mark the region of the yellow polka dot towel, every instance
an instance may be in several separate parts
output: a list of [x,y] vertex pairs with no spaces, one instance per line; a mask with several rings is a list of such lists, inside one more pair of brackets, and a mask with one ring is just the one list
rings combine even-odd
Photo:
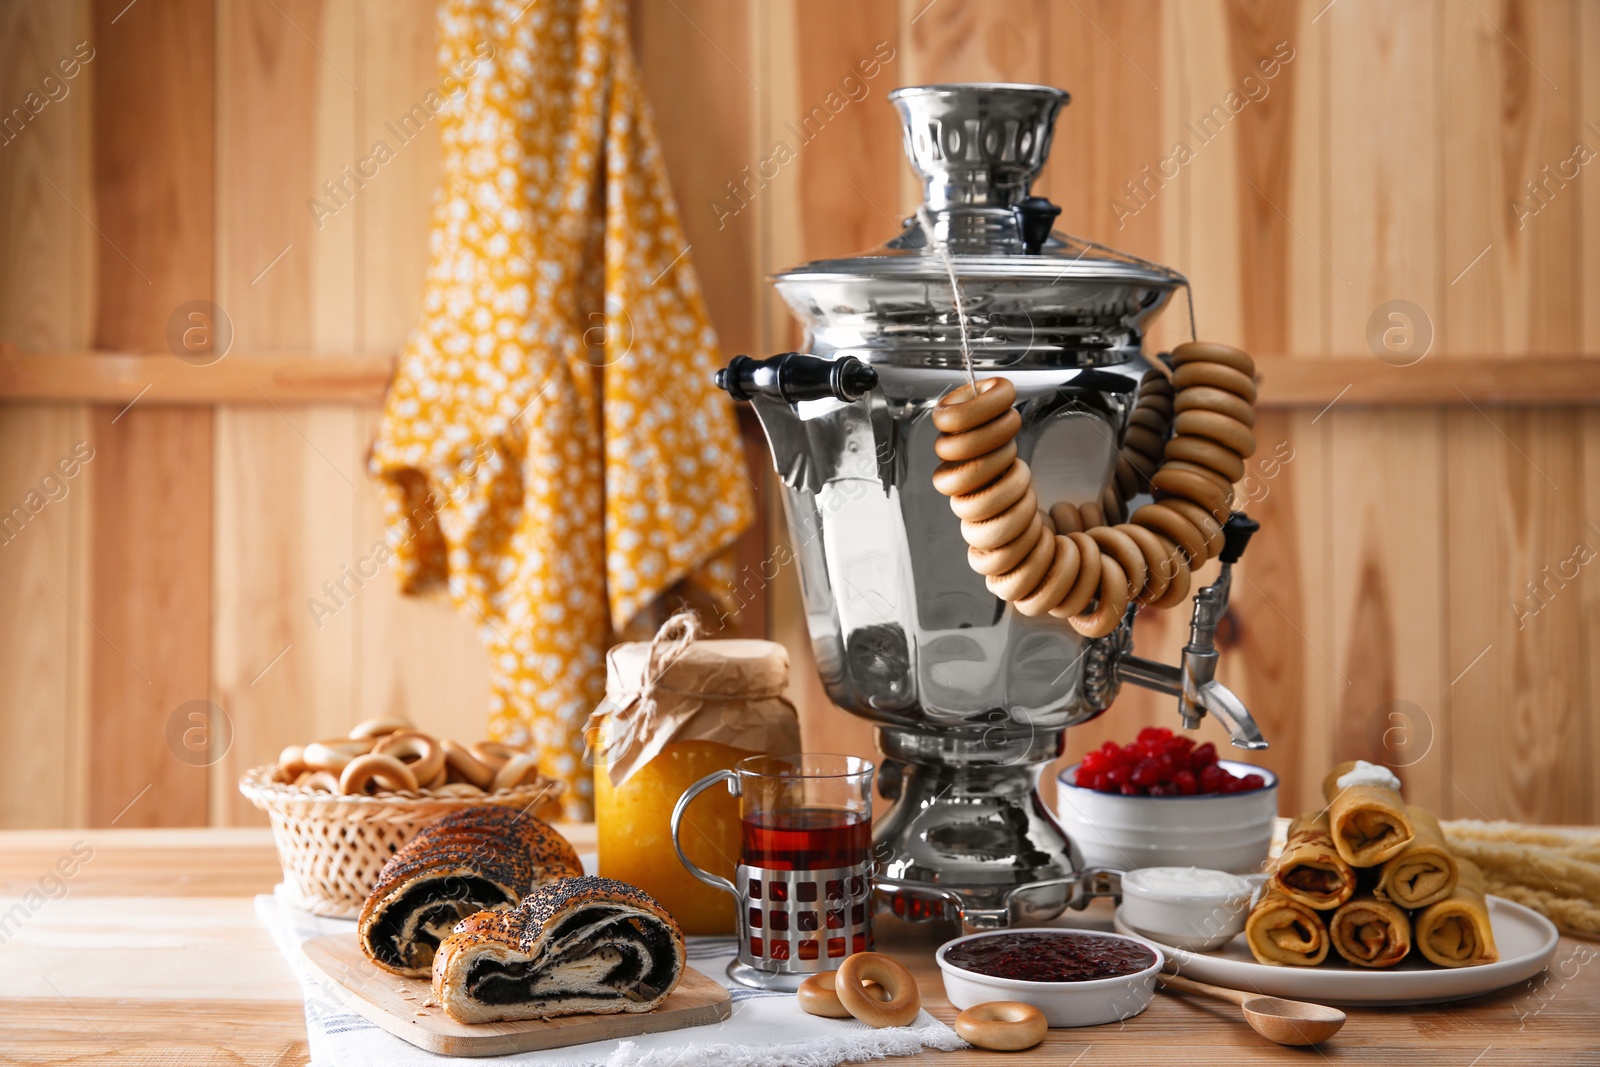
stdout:
[[447,593],[476,624],[491,656],[491,735],[536,743],[542,771],[566,783],[565,816],[589,818],[593,783],[583,761],[582,723],[603,696],[609,635],[681,578],[697,579],[712,595],[727,596],[734,576],[729,547],[754,514],[731,404],[710,382],[720,359],[674,204],[627,35],[626,8],[617,0],[445,0],[440,16],[442,183],[436,195],[422,318],[400,358],[371,458],[372,472],[383,480],[391,541],[406,593]]

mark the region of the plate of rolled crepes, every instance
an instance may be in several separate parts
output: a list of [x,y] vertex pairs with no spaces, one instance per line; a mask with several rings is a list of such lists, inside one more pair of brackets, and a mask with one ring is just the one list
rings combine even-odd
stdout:
[[1543,970],[1557,947],[1558,931],[1548,919],[1527,907],[1486,894],[1483,874],[1471,861],[1451,854],[1435,814],[1402,799],[1399,781],[1387,768],[1354,760],[1335,767],[1324,781],[1325,807],[1292,819],[1283,851],[1269,863],[1264,880],[1250,904],[1244,932],[1213,953],[1166,948],[1179,973],[1195,979],[1271,995],[1329,1003],[1414,1004],[1463,999],[1524,981]]

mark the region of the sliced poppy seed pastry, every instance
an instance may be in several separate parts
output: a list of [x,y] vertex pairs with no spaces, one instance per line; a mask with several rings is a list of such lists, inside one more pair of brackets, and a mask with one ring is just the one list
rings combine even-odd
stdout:
[[581,861],[568,841],[546,823],[508,807],[488,805],[456,811],[425,829],[389,859],[363,908],[358,926],[363,951],[376,964],[396,974],[424,977],[430,975],[436,947],[461,919],[479,912],[509,909],[541,883],[582,875]]
[[620,881],[592,876],[559,881],[538,888],[509,912],[485,912],[464,919],[439,947],[433,970],[433,997],[451,1018],[464,1023],[530,1019],[585,1013],[646,1012],[658,1006],[675,988],[685,968],[684,935],[672,917],[648,893]]

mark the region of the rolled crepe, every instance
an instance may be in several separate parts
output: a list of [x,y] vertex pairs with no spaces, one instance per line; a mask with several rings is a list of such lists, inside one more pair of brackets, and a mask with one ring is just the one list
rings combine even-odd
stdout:
[[1336,850],[1351,867],[1370,867],[1378,865],[1398,854],[1411,842],[1414,833],[1404,802],[1397,790],[1383,786],[1363,785],[1340,788],[1337,780],[1356,766],[1355,760],[1337,765],[1329,774],[1323,784],[1324,797],[1329,803],[1330,827]]
[[1347,961],[1362,967],[1375,968],[1390,967],[1404,959],[1412,947],[1411,924],[1407,913],[1391,903],[1377,900],[1369,894],[1361,894],[1341,906],[1329,920],[1329,938],[1335,951]]
[[1354,871],[1336,850],[1330,831],[1330,821],[1325,811],[1300,815],[1290,823],[1285,848],[1271,870],[1268,883],[1272,890],[1314,909],[1329,910],[1344,904],[1355,892],[1357,880]]
[[1410,804],[1407,809],[1414,831],[1413,841],[1398,854],[1383,864],[1373,895],[1380,901],[1390,901],[1406,909],[1418,909],[1446,899],[1454,890],[1458,875],[1456,863],[1447,846],[1438,820],[1430,811]]
[[1500,957],[1495,945],[1486,899],[1486,885],[1482,872],[1471,860],[1457,859],[1458,877],[1454,890],[1448,898],[1425,908],[1416,916],[1414,936],[1419,949],[1426,958],[1439,966],[1454,967],[1472,966],[1496,961]]
[[1297,966],[1315,966],[1326,958],[1329,948],[1327,930],[1318,912],[1302,903],[1274,892],[1269,888],[1253,907],[1247,919],[1245,931],[1248,946],[1256,960],[1262,964]]

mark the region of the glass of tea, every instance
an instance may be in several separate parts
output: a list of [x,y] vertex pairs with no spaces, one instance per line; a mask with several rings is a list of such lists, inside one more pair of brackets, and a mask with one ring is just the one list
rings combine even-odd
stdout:
[[[874,764],[850,755],[803,754],[789,756],[755,755],[699,780],[678,799],[672,817],[673,840],[681,863],[698,879],[732,894],[737,901],[739,950],[727,973],[737,982],[762,988],[794,990],[809,974],[836,969],[847,954],[872,950],[872,887],[871,792]],[[691,801],[697,794],[723,781],[740,803],[741,845],[733,881],[702,870],[688,859],[679,843],[679,826]]]

